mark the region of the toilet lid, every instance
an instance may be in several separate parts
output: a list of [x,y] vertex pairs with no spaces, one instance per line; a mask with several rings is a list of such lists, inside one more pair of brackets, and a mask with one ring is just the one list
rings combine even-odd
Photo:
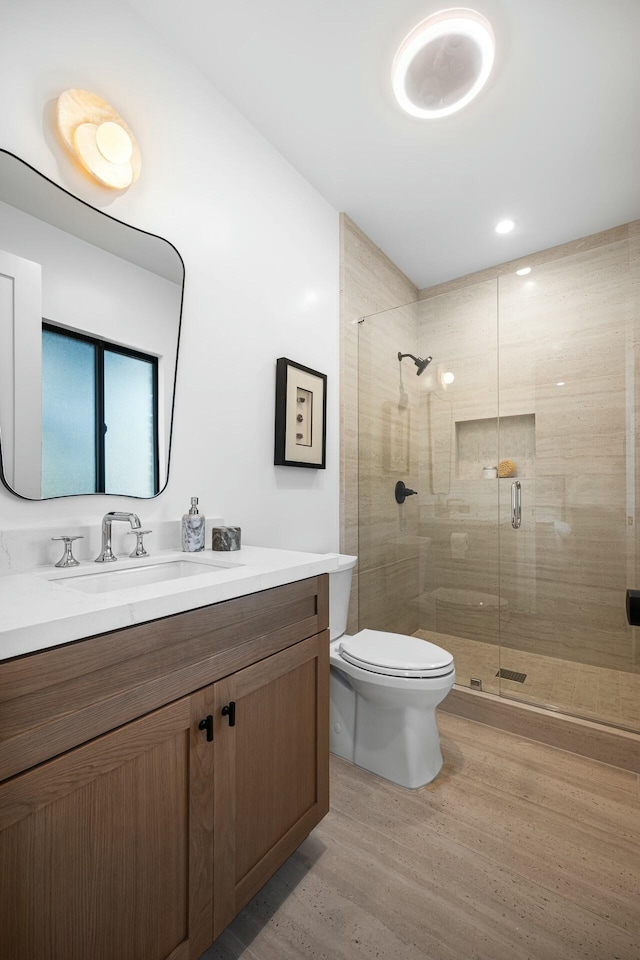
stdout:
[[347,661],[371,672],[400,677],[426,678],[444,676],[454,670],[453,657],[449,652],[434,644],[416,637],[366,629],[340,642],[340,654]]

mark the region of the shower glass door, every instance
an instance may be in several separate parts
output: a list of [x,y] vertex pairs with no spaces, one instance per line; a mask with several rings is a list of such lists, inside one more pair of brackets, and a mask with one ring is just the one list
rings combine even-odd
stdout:
[[[638,585],[636,539],[636,457],[635,428],[638,380],[635,358],[638,340],[637,282],[638,276],[637,239],[622,239],[546,263],[535,264],[527,277],[510,272],[499,278],[499,459],[513,461],[516,477],[500,479],[500,613],[501,667],[511,672],[500,680],[500,693],[572,714],[640,729],[640,666],[635,631],[626,624],[625,588]],[[512,514],[512,486],[517,477],[521,490],[521,525],[515,529]]]
[[[455,656],[457,683],[633,730],[640,730],[640,631],[626,623],[625,589],[640,588],[637,533],[639,459],[636,432],[640,414],[640,232],[631,224],[553,260],[537,254],[526,277],[501,267],[499,278],[473,284],[453,283],[445,293],[363,319],[359,327],[359,626],[421,636],[446,648]],[[393,495],[397,481],[418,492],[399,505]],[[411,357],[398,360],[398,352],[433,360],[421,373]]]
[[420,607],[420,635],[449,650],[455,658],[457,683],[498,694],[500,665],[499,488],[495,473],[498,455],[497,282],[489,280],[421,301],[418,305],[419,353],[434,356],[419,385],[420,509],[421,533],[429,548],[424,553]]
[[[409,634],[415,633],[420,628],[420,608],[423,585],[424,555],[430,541],[422,537],[420,521],[420,502],[422,495],[420,480],[420,388],[424,386],[429,369],[418,378],[413,360],[398,361],[398,351],[418,354],[418,305],[414,303],[364,319],[358,327],[359,374],[358,471],[359,477],[358,516],[359,536],[358,589],[359,627]],[[401,506],[395,500],[395,486],[399,480],[419,494],[409,496]]]
[[[497,282],[493,280],[365,318],[359,325],[359,627],[418,635],[448,649],[455,657],[457,682],[468,686],[474,680],[486,691],[498,693],[500,609],[499,580],[499,484],[493,473],[498,461]],[[398,505],[394,493],[399,480],[418,493]],[[399,361],[398,353],[410,353],[419,358],[434,358],[422,372],[411,357]]]

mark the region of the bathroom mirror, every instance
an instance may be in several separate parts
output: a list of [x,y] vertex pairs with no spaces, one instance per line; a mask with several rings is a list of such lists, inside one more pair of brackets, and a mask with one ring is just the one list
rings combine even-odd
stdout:
[[168,479],[174,397],[184,279],[183,261],[172,243],[121,222],[78,199],[9,152],[0,150],[0,445],[2,481],[15,495],[32,500],[103,492],[149,499],[162,491]]

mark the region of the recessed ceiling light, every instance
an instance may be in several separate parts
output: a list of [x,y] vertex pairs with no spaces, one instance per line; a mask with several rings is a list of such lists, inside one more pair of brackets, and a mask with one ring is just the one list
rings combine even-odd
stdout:
[[499,234],[506,234],[510,232],[514,229],[515,225],[514,221],[510,219],[504,219],[497,223],[495,228],[495,232]]
[[461,109],[477,96],[489,77],[494,60],[495,44],[491,26],[484,16],[470,9],[455,8],[440,11],[419,23],[405,38],[395,56],[392,69],[392,81],[394,93],[401,107],[412,116],[427,119],[441,118]]
[[455,375],[452,372],[448,371],[442,375],[442,380],[444,384],[449,384],[453,383],[455,379]]
[[565,385],[565,383],[564,381],[560,381],[559,383],[558,381],[556,385],[559,387],[561,387]]
[[529,267],[524,267],[517,270],[516,273],[519,276],[525,276],[529,274],[533,268]]

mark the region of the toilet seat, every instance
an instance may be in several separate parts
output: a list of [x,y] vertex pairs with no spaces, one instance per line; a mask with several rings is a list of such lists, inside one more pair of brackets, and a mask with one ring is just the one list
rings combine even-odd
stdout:
[[339,651],[342,658],[347,662],[369,672],[388,676],[424,679],[441,677],[452,673],[454,669],[453,656],[447,651],[425,640],[405,635],[365,629],[350,637],[346,637],[340,642]]

